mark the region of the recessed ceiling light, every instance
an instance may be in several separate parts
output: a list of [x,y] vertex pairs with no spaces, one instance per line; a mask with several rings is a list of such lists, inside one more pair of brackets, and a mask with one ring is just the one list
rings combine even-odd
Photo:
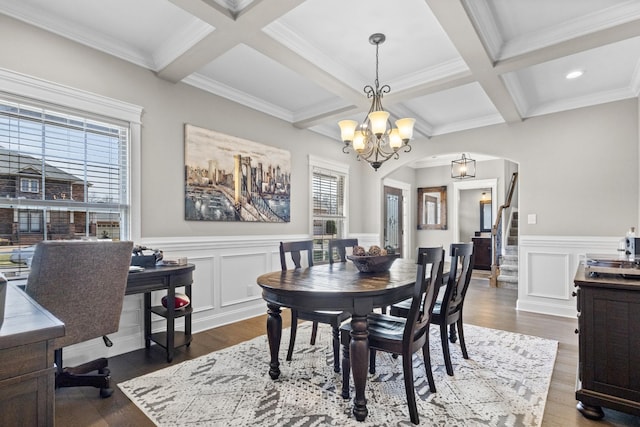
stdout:
[[581,77],[584,73],[584,71],[582,70],[574,70],[566,74],[566,79],[575,79]]

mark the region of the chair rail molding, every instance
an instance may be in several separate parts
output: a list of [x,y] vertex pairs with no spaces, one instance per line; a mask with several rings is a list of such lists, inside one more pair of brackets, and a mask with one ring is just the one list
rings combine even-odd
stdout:
[[587,253],[605,253],[616,254],[620,237],[580,236],[545,236],[519,235],[519,277],[518,296],[516,309],[550,315],[575,318],[577,314],[576,303],[572,295],[573,289],[573,280],[579,263],[584,260]]

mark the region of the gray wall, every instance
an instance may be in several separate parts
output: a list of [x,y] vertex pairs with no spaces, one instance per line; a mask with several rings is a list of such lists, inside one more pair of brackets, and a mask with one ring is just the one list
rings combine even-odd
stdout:
[[[622,236],[629,227],[638,223],[638,164],[639,158],[638,99],[630,99],[612,103],[532,118],[510,125],[499,125],[434,137],[413,142],[413,152],[402,156],[398,162],[384,164],[379,172],[385,175],[409,162],[437,154],[468,152],[486,154],[510,160],[518,164],[519,177],[518,198],[521,235],[558,236]],[[429,182],[434,184],[447,182],[446,171],[429,177]],[[527,224],[527,214],[537,214],[537,224]],[[505,175],[511,176],[506,167]]]
[[[332,161],[351,165],[351,171],[363,169],[362,163],[342,153],[341,143],[309,131],[297,129],[283,121],[263,114],[185,84],[174,84],[158,78],[150,71],[4,16],[0,14],[0,37],[2,48],[0,67],[138,105],[143,107],[141,171],[142,238],[198,236],[269,235],[310,234],[308,154]],[[292,156],[291,222],[284,224],[200,222],[184,221],[184,127],[186,123],[289,150]],[[352,173],[349,211],[354,218],[362,216],[359,173]],[[350,232],[363,232],[361,221],[351,221]]]
[[[389,161],[377,172],[341,152],[341,143],[307,131],[295,129],[287,123],[183,84],[173,84],[157,78],[152,72],[6,17],[0,15],[1,67],[139,105],[144,107],[142,130],[142,215],[142,237],[156,237],[308,234],[309,221],[307,154],[312,154],[351,165],[350,192],[350,232],[380,234],[382,179],[407,163],[435,154],[469,152],[489,154],[518,163],[520,172],[519,205],[522,219],[530,213],[537,213],[538,223],[534,225],[521,221],[520,234],[555,236],[567,235],[612,236],[621,235],[632,225],[638,226],[638,139],[638,100],[634,99],[528,119],[520,123],[499,125],[434,137],[415,139],[411,153],[402,153],[399,160]],[[292,154],[292,222],[288,224],[210,223],[184,221],[183,195],[183,125],[187,123],[290,150]]]

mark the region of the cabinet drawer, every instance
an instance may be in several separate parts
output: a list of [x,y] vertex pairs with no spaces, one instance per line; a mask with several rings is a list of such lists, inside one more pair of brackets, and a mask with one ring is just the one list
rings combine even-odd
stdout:
[[39,342],[26,345],[8,348],[0,351],[0,380],[1,380],[48,368],[47,363],[47,342]]

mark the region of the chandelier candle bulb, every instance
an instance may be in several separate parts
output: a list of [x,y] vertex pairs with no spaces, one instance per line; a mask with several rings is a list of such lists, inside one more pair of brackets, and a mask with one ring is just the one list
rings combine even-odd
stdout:
[[358,123],[354,120],[343,120],[338,123],[341,131],[341,137],[344,143],[350,142],[354,140],[354,136]]
[[359,131],[355,131],[353,142],[353,149],[359,152],[364,150],[365,146],[365,139],[364,135],[362,131],[358,130]]
[[401,137],[399,129],[395,128],[391,130],[389,137],[389,141],[390,147],[394,149],[395,150],[399,149],[402,145],[403,141]]
[[372,133],[376,135],[379,139],[387,130],[387,121],[389,117],[389,113],[385,111],[374,111],[369,113],[368,117],[371,123],[371,129]]
[[396,121],[395,123],[399,131],[400,136],[405,144],[412,139],[415,120],[414,118],[404,118]]

